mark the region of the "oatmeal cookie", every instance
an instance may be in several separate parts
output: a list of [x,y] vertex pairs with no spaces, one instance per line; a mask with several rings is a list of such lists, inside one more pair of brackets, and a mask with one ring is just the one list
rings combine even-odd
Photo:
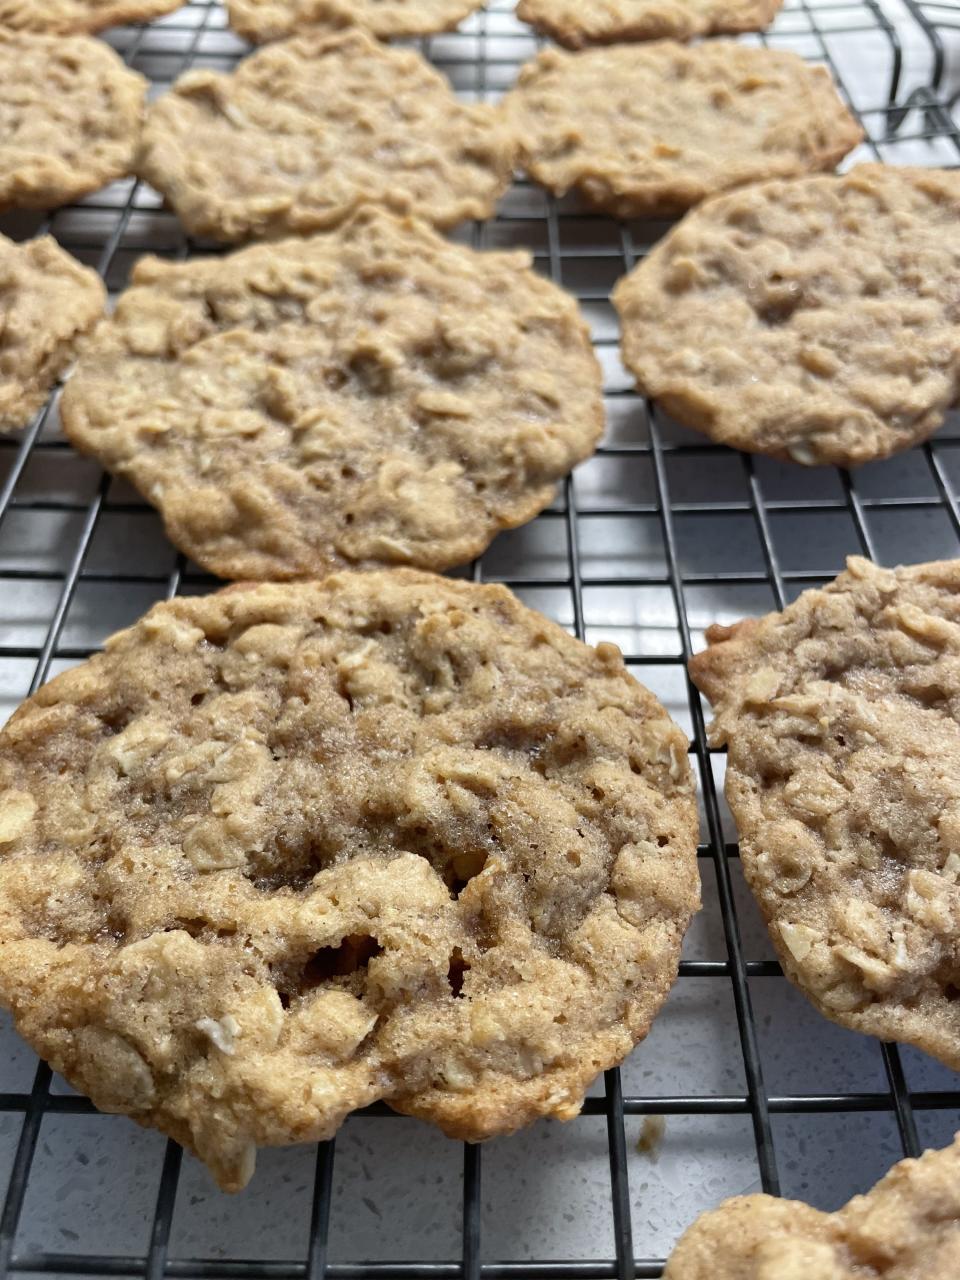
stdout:
[[62,250],[54,239],[48,235],[18,245],[0,234],[0,433],[26,425],[44,402],[56,378],[74,358],[80,338],[92,328],[103,313],[107,295],[98,275]]
[[92,33],[113,25],[147,21],[172,12],[180,7],[186,0],[0,0],[0,28],[6,27],[14,30],[58,34]]
[[312,28],[329,33],[355,26],[363,27],[379,38],[421,36],[451,30],[470,14],[483,6],[484,0],[226,0],[230,25],[243,37],[257,44],[286,37]]
[[667,38],[686,40],[703,35],[748,32],[766,29],[782,6],[783,0],[520,0],[516,11],[519,18],[568,48],[577,49],[596,44]]
[[185,73],[148,113],[139,160],[139,174],[165,196],[191,234],[227,241],[313,231],[337,225],[362,204],[379,204],[399,213],[413,213],[441,228],[472,218],[488,218],[512,177],[514,146],[509,132],[492,106],[458,103],[445,79],[414,51],[386,47],[359,29],[328,38],[314,33],[269,45],[250,56],[229,76],[199,69]]
[[226,1189],[242,1187],[252,1172],[255,1147],[327,1138],[350,1111],[378,1099],[471,1141],[514,1129],[541,1116],[575,1116],[589,1082],[641,1040],[676,976],[681,939],[698,899],[696,807],[685,738],[653,696],[631,679],[615,646],[591,649],[519,603],[508,590],[394,570],[334,575],[320,583],[246,585],[159,605],[92,659],[50,682],[20,708],[0,736],[0,996],[35,1049],[101,1108],[159,1127],[198,1153]]
[[0,208],[51,208],[91,192],[130,172],[140,131],[147,81],[126,67],[114,51],[102,42],[89,37],[24,34],[0,30]]
[[622,321],[624,362],[636,375],[641,390],[659,400],[675,418],[726,444],[810,465],[830,463],[849,466],[881,458],[929,437],[960,395],[960,238],[960,172],[868,164],[840,176],[817,176],[753,186],[712,200],[689,213],[615,289],[614,300]]
[[553,499],[557,481],[593,450],[604,425],[600,370],[574,300],[532,271],[527,253],[481,253],[446,241],[422,223],[367,209],[333,234],[245,248],[230,256],[173,264],[141,259],[112,319],[101,327],[65,391],[60,412],[72,443],[133,483],[162,512],[171,541],[211,572],[230,578],[318,577],[334,568],[405,563],[437,569],[468,561],[484,549],[499,530],[526,522]]
[[763,913],[785,972],[827,1017],[859,1032],[912,1044],[960,1070],[960,679],[960,559],[888,570],[852,557],[845,572],[825,588],[806,592],[782,612],[707,631],[709,648],[691,659],[691,677],[714,706],[711,745],[727,748],[726,794],[740,832],[742,869]]
[[866,1194],[855,1197],[835,1213],[823,1213],[806,1204],[765,1195],[736,1196],[698,1218],[679,1241],[663,1273],[664,1280],[954,1280],[960,1272],[960,1134],[950,1147],[937,1151],[927,1151],[918,1159],[903,1160]]
[[862,132],[838,96],[826,69],[809,66],[793,53],[716,40],[690,47],[670,41],[592,49],[577,54],[547,48],[521,70],[516,87],[505,97],[503,107],[517,137],[520,163],[532,178],[559,196],[576,187],[591,204],[622,218],[680,212],[720,190],[766,179],[831,168],[860,141]]

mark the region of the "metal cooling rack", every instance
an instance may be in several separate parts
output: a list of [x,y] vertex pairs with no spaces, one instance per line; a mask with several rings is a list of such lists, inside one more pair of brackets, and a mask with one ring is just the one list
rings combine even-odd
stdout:
[[[854,473],[791,467],[712,446],[642,402],[620,364],[609,288],[663,231],[666,224],[619,224],[518,182],[495,220],[464,233],[479,247],[529,246],[539,268],[579,297],[603,365],[609,426],[604,445],[535,522],[500,538],[471,571],[477,579],[506,581],[520,596],[592,642],[611,638],[689,732],[702,802],[704,909],[687,938],[679,982],[646,1043],[591,1091],[581,1117],[567,1126],[547,1124],[482,1148],[457,1145],[380,1105],[349,1120],[334,1144],[263,1154],[252,1188],[235,1199],[222,1198],[178,1147],[119,1118],[102,1116],[34,1058],[7,1027],[0,1037],[0,1280],[10,1275],[170,1277],[289,1277],[340,1280],[543,1280],[653,1277],[683,1226],[724,1196],[756,1189],[798,1195],[829,1209],[871,1184],[900,1156],[945,1143],[960,1124],[960,1078],[919,1054],[854,1036],[820,1019],[783,979],[742,878],[722,793],[723,758],[706,747],[703,710],[683,667],[707,624],[782,605],[806,586],[831,578],[851,551],[889,563],[960,554],[960,425],[954,419],[929,445]],[[19,438],[0,440],[0,708],[5,714],[47,677],[85,657],[157,599],[215,585],[169,548],[154,512],[61,441],[55,400]],[[930,88],[919,102],[900,89],[905,68],[936,82],[936,55],[896,0],[882,10],[874,0],[791,0],[764,41],[829,65],[868,134],[858,158],[956,166],[960,133],[949,103]],[[18,238],[49,230],[118,291],[141,252],[186,256],[190,246],[150,189],[127,181],[49,217],[6,216],[0,229]],[[114,46],[161,89],[190,65],[229,69],[243,52],[217,4],[196,0],[153,26],[109,33]],[[422,48],[466,97],[496,97],[538,45],[502,0]],[[642,1127],[650,1116],[668,1117],[661,1141]]]

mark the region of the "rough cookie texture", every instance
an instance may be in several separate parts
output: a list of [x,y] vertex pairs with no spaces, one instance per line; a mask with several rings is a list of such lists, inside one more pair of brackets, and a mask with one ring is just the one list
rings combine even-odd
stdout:
[[350,1110],[380,1098],[470,1140],[514,1129],[542,1115],[575,1116],[588,1083],[641,1040],[676,975],[681,937],[698,900],[695,803],[685,738],[654,698],[628,675],[615,646],[589,648],[518,602],[507,590],[397,570],[332,576],[322,583],[247,585],[158,605],[96,657],[50,682],[15,714],[0,737],[0,993],[30,1044],[100,1107],[159,1127],[199,1153],[226,1189],[241,1187],[252,1173],[255,1146],[327,1138]]
[[99,276],[63,251],[52,237],[45,236],[18,245],[0,234],[0,431],[9,431],[27,424],[44,402],[55,379],[74,358],[79,339],[92,328],[102,314],[107,296]]
[[0,26],[22,31],[68,34],[98,31],[110,26],[133,22],[143,22],[173,12],[183,4],[185,0],[0,0]]
[[841,101],[825,68],[808,66],[796,54],[717,40],[690,47],[670,41],[592,49],[577,54],[547,48],[521,70],[516,87],[504,98],[504,108],[517,136],[520,163],[535,180],[560,196],[575,187],[594,205],[621,217],[678,212],[723,189],[760,180],[831,168],[861,140],[862,132]]
[[606,44],[621,41],[669,38],[684,40],[704,35],[755,31],[765,29],[782,6],[783,0],[520,0],[516,11],[518,17],[569,48],[577,49],[594,44]]
[[960,1272],[960,1136],[950,1147],[900,1162],[867,1194],[855,1197],[835,1213],[822,1213],[806,1204],[761,1194],[734,1198],[698,1218],[679,1241],[664,1271],[664,1280],[954,1280]]
[[558,479],[593,450],[603,428],[601,373],[574,300],[532,271],[527,253],[481,253],[450,243],[422,224],[366,210],[334,234],[244,249],[233,255],[175,264],[141,259],[111,321],[101,326],[61,402],[64,427],[74,444],[135,484],[163,514],[171,540],[210,571],[230,579],[319,576],[332,568],[406,563],[435,569],[465,562],[481,552],[500,529],[523,523],[551,501]]
[[201,70],[185,73],[148,113],[139,162],[140,175],[165,195],[190,233],[227,240],[329,229],[365,203],[381,204],[398,213],[413,213],[442,228],[470,218],[487,218],[511,180],[514,148],[508,131],[491,106],[458,103],[445,79],[414,51],[385,47],[360,29],[327,38],[315,33],[271,45],[248,57],[230,76]]
[[828,1018],[855,1030],[915,1045],[960,1070],[960,560],[888,570],[851,557],[845,572],[823,590],[807,591],[783,612],[706,632],[710,647],[691,660],[691,676],[714,706],[711,745],[728,747],[726,793],[741,835],[741,865],[762,911],[786,973]]
[[130,171],[139,134],[147,81],[127,68],[109,46],[90,37],[23,34],[0,30],[0,207],[51,208],[94,190]]
[[960,395],[960,242],[960,172],[861,164],[844,176],[820,176],[754,186],[714,199],[691,212],[617,287],[613,297],[622,321],[624,360],[644,390],[681,421],[728,445],[806,463],[852,465],[884,457],[931,435]]
[[245,39],[258,43],[279,39],[309,29],[315,29],[329,33],[358,25],[380,38],[427,35],[453,29],[469,14],[482,7],[484,0],[226,0],[230,24]]

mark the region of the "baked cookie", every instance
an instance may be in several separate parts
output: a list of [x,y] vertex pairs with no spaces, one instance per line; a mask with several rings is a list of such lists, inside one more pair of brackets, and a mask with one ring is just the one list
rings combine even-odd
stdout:
[[827,1017],[857,1031],[914,1045],[960,1070],[960,651],[960,559],[888,570],[852,557],[845,572],[823,590],[807,591],[782,612],[707,631],[709,646],[690,661],[692,679],[714,706],[711,745],[727,748],[726,794],[741,835],[741,865],[767,923],[785,972]]
[[389,48],[359,30],[327,38],[315,33],[271,45],[250,56],[229,76],[201,70],[185,73],[148,113],[139,162],[140,175],[166,196],[190,234],[228,241],[330,228],[366,203],[383,205],[396,212],[411,212],[442,228],[470,218],[488,218],[511,180],[514,149],[510,134],[491,106],[458,103],[445,79],[415,51]]
[[129,173],[138,141],[147,80],[127,68],[109,46],[93,38],[14,33],[0,29],[0,210],[12,207],[50,209],[93,191]]
[[703,35],[757,31],[766,29],[782,6],[783,0],[520,0],[516,12],[519,18],[569,48],[577,49],[596,44],[667,38],[686,40]]
[[960,172],[872,165],[859,165],[844,176],[817,176],[753,186],[711,200],[689,213],[617,287],[612,297],[622,320],[623,359],[644,392],[658,399],[672,416],[723,443],[808,464],[834,463],[847,466],[881,458],[930,436],[960,395],[960,239],[954,233],[960,221]]
[[679,1241],[664,1271],[664,1280],[881,1280],[955,1280],[960,1273],[960,1135],[950,1147],[900,1162],[865,1195],[858,1196],[834,1213],[823,1213],[804,1203],[763,1195],[737,1196],[698,1218]]
[[467,16],[483,6],[485,0],[226,0],[230,25],[243,37],[257,44],[286,37],[310,29],[331,33],[358,25],[380,38],[421,36],[452,30]]
[[697,819],[685,738],[653,696],[631,679],[615,646],[589,648],[521,604],[506,590],[396,570],[335,575],[320,583],[247,585],[158,605],[96,657],[47,684],[16,713],[0,738],[0,996],[35,1049],[102,1108],[157,1126],[197,1152],[226,1189],[240,1188],[252,1173],[255,1147],[328,1138],[349,1111],[378,1099],[471,1141],[514,1129],[540,1116],[573,1117],[591,1080],[641,1040],[676,976],[681,938],[698,901]]
[[503,106],[518,141],[519,162],[532,178],[559,196],[576,187],[591,204],[620,218],[680,212],[720,190],[761,180],[832,168],[862,137],[861,129],[840,100],[825,68],[809,66],[793,53],[717,40],[690,47],[670,41],[592,49],[578,54],[547,48],[521,70],[516,87],[505,97]]
[[171,541],[211,572],[227,578],[263,579],[319,576],[334,568],[406,563],[435,569],[465,562],[481,553],[500,529],[524,523],[552,500],[558,480],[593,451],[604,426],[600,370],[574,300],[532,270],[527,253],[481,253],[445,240],[423,224],[367,209],[333,234],[246,248],[232,255],[174,264],[152,259],[140,260],[111,320],[102,326],[65,391],[60,414],[73,444],[134,484],[162,512]]
[[145,22],[178,9],[186,0],[0,0],[0,26],[20,31],[60,34],[92,33],[113,25],[136,22]]
[[79,339],[91,329],[102,314],[107,297],[99,276],[62,250],[54,239],[48,235],[18,245],[0,234],[0,433],[26,425],[44,402],[56,378],[74,358]]

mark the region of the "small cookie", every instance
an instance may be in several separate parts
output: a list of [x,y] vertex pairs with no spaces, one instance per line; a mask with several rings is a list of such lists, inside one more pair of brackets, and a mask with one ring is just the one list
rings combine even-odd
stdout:
[[527,253],[482,253],[449,242],[421,223],[366,209],[338,231],[306,240],[293,239],[181,264],[141,259],[111,321],[102,326],[65,391],[60,412],[71,442],[132,483],[162,511],[170,539],[208,570],[223,577],[253,579],[320,576],[334,568],[405,563],[436,569],[465,562],[482,552],[498,531],[527,521],[552,500],[558,480],[593,451],[603,428],[602,375],[574,299],[532,271]]
[[516,11],[519,18],[568,48],[577,49],[596,44],[668,38],[686,40],[703,35],[759,31],[767,27],[781,7],[784,0],[520,0]]
[[442,228],[470,218],[488,218],[511,180],[514,148],[510,135],[492,107],[458,103],[445,79],[415,51],[387,48],[362,31],[325,38],[314,33],[271,45],[250,56],[230,75],[191,70],[148,112],[139,162],[140,175],[166,196],[190,234],[229,241],[330,228],[366,203],[384,205],[395,212],[412,213]]
[[960,1134],[948,1148],[901,1161],[866,1194],[855,1197],[834,1213],[823,1213],[806,1204],[765,1195],[739,1196],[700,1216],[679,1241],[663,1273],[663,1280],[881,1280],[955,1280],[960,1273]]
[[915,1045],[957,1070],[960,1066],[960,559],[888,570],[852,557],[845,572],[824,589],[805,592],[782,612],[707,631],[710,647],[691,660],[690,675],[715,708],[710,745],[727,748],[726,794],[740,832],[741,866],[765,918],[785,972],[827,1017],[854,1030]]
[[256,1148],[330,1137],[349,1111],[378,1099],[471,1141],[515,1129],[541,1116],[573,1117],[590,1082],[642,1040],[676,976],[682,935],[698,904],[697,817],[686,739],[653,696],[630,677],[615,646],[586,647],[505,590],[397,570],[337,575],[319,583],[248,585],[158,605],[96,657],[56,678],[22,706],[0,735],[0,996],[33,1047],[100,1107],[160,1128],[196,1151],[227,1190],[240,1188],[252,1174]]
[[238,34],[254,43],[263,43],[314,29],[328,34],[351,27],[361,27],[379,38],[424,36],[453,29],[467,16],[483,6],[485,0],[226,0],[230,24]]
[[576,187],[592,205],[621,217],[676,213],[721,190],[764,179],[832,168],[862,138],[862,131],[839,98],[826,69],[809,66],[793,53],[717,40],[690,47],[670,41],[594,49],[575,54],[547,48],[521,70],[516,87],[504,98],[504,109],[517,137],[520,163],[535,180],[559,196]]
[[854,465],[881,458],[929,437],[960,395],[960,237],[960,172],[869,164],[858,166],[843,176],[817,176],[753,186],[709,201],[693,211],[617,286],[613,298],[622,322],[624,363],[635,373],[640,387],[679,420],[726,444],[808,464]]
[[130,172],[140,131],[147,80],[127,68],[107,44],[85,36],[22,34],[0,30],[0,208],[52,208],[95,190]]
[[92,33],[114,25],[147,21],[172,12],[180,7],[186,0],[0,0],[0,28],[6,27],[18,31],[58,34]]
[[44,402],[56,378],[75,357],[79,339],[92,328],[103,312],[107,294],[98,275],[63,251],[52,237],[44,236],[19,245],[0,234],[0,433],[26,425]]

